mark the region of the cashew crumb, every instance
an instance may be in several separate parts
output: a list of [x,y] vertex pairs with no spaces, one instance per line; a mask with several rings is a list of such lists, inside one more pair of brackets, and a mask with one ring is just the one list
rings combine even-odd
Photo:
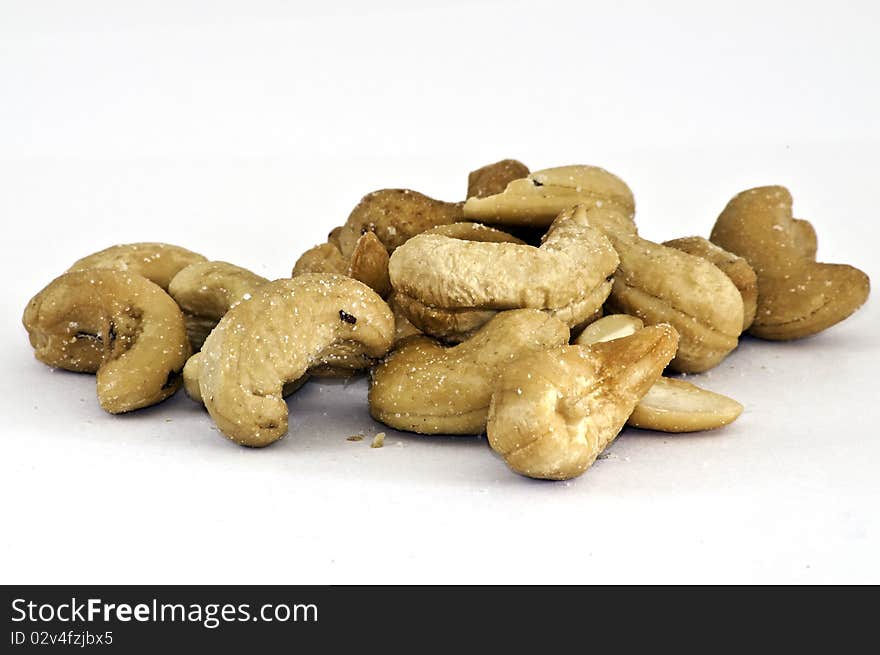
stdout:
[[384,441],[386,434],[385,432],[378,432],[375,436],[371,444],[371,448],[380,448],[384,446]]
[[358,442],[363,440],[365,436],[358,434],[354,435],[352,435],[348,437],[347,436],[347,441],[354,442]]

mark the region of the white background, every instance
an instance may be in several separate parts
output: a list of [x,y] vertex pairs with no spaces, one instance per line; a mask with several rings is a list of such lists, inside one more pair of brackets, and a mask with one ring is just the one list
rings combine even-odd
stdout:
[[[621,175],[635,191],[641,234],[657,240],[707,232],[732,194],[758,184],[786,184],[794,193],[796,214],[817,226],[820,260],[852,263],[877,278],[880,83],[877,3],[656,3],[320,2],[308,7],[282,2],[52,2],[7,0],[0,5],[0,211],[4,286],[0,391],[0,581],[7,583],[664,582],[880,582],[878,354],[876,298],[847,322],[815,338],[785,345],[744,338],[740,349],[701,381],[746,405],[740,421],[720,432],[679,437],[627,429],[602,460],[578,480],[564,483],[533,482],[510,473],[482,439],[422,438],[389,431],[385,448],[373,450],[364,379],[348,385],[310,384],[291,399],[291,433],[264,451],[239,448],[219,435],[205,413],[181,394],[154,408],[118,418],[98,408],[92,377],[52,371],[34,360],[19,318],[28,299],[80,256],[115,243],[152,239],[176,243],[272,277],[286,276],[298,255],[342,221],[363,194],[381,187],[409,187],[448,201],[463,198],[468,170],[503,157],[518,157],[534,169],[569,163],[599,164]],[[362,430],[368,439],[354,444],[345,438]]]

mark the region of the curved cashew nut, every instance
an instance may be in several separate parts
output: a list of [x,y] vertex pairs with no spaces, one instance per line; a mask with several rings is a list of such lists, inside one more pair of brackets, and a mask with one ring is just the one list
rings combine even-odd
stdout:
[[745,259],[723,249],[704,238],[695,236],[676,239],[664,242],[664,246],[671,247],[707,260],[714,264],[729,277],[739,291],[743,302],[743,331],[747,330],[754,320],[757,308],[758,291],[757,286],[757,277],[754,271]]
[[121,413],[156,404],[174,393],[180,385],[180,373],[190,352],[182,313],[176,304],[159,286],[138,275],[112,270],[95,269],[64,274],[49,284],[30,301],[22,318],[37,359],[51,366],[76,371],[97,373],[97,395],[102,408],[111,413]]
[[655,382],[675,353],[678,339],[675,330],[670,325],[659,325],[643,329],[629,337],[587,347],[565,346],[523,356],[509,365],[501,375],[491,400],[487,428],[489,443],[513,471],[530,477],[557,480],[568,479],[582,474],[619,433],[636,404]]
[[716,365],[737,346],[743,323],[744,306],[741,294],[730,278],[711,262],[703,258],[640,238],[626,218],[613,211],[592,209],[586,211],[590,223],[598,226],[611,241],[621,260],[606,307],[609,311],[639,316],[647,325],[666,323],[673,325],[680,335],[678,353],[670,365],[673,370],[692,373],[705,371]]
[[397,249],[391,256],[389,272],[394,289],[429,306],[451,309],[470,309],[559,308],[564,307],[590,293],[613,273],[618,263],[618,258],[609,241],[586,221],[581,213],[576,217],[571,214],[563,214],[552,224],[539,248],[520,244],[474,242],[433,234],[424,234],[414,237]]
[[[395,306],[406,319],[417,329],[440,340],[451,343],[458,343],[468,339],[498,313],[498,310],[458,309],[445,309],[428,306],[411,297],[401,293],[394,293]],[[593,291],[564,307],[540,310],[564,323],[573,331],[576,331],[600,317],[602,313],[602,306],[611,291],[612,283],[606,280],[597,286]]]
[[112,269],[140,275],[167,290],[171,281],[178,272],[191,264],[206,261],[204,256],[181,247],[163,243],[144,242],[113,246],[84,257],[73,264],[66,272],[71,272],[89,269]]
[[228,310],[243,299],[247,299],[261,286],[266,284],[269,280],[246,269],[223,261],[206,261],[190,265],[180,271],[171,281],[168,291],[184,312],[189,338],[194,350],[200,349],[206,337]]
[[394,318],[386,303],[367,286],[348,277],[335,275],[306,274],[296,278],[271,282],[259,288],[251,299],[236,306],[227,313],[206,340],[202,351],[199,374],[200,393],[210,414],[225,435],[236,442],[251,446],[265,446],[282,437],[287,430],[287,407],[281,394],[284,383],[301,378],[330,349],[340,349],[374,358],[383,356],[391,346],[394,336]]
[[712,230],[711,241],[747,260],[757,274],[758,294],[757,314],[748,332],[761,338],[776,340],[797,339],[813,335],[847,318],[866,301],[870,290],[869,276],[849,265],[816,263],[813,258],[815,251],[815,235],[808,223],[792,218],[792,196],[785,187],[772,186],[751,189],[738,194],[725,207]]
[[504,366],[518,355],[567,344],[570,332],[563,323],[537,310],[525,309],[499,313],[481,328],[472,338],[455,347],[445,347],[431,339],[422,336],[409,339],[390,355],[373,372],[369,395],[370,410],[373,417],[391,427],[423,434],[480,434],[485,431],[488,408],[494,384]]
[[[660,377],[638,403],[627,421],[628,425],[640,428],[675,433],[701,431],[715,429],[726,425],[737,419],[743,409],[742,405],[733,399],[707,390],[682,380]],[[639,331],[644,326],[640,318],[622,314],[613,314],[605,317],[588,326],[576,339],[575,344],[585,346],[627,337]]]
[[528,167],[515,159],[505,159],[482,167],[471,172],[468,177],[467,198],[482,198],[502,193],[511,181],[527,177],[530,172]]
[[636,211],[632,192],[623,180],[601,168],[592,166],[575,165],[547,169],[530,174],[527,178],[512,180],[503,192],[483,198],[471,197],[465,202],[463,210],[465,218],[478,220],[482,222],[543,227],[549,226],[562,211],[572,206],[580,204],[590,207],[609,207],[617,210],[631,219]]

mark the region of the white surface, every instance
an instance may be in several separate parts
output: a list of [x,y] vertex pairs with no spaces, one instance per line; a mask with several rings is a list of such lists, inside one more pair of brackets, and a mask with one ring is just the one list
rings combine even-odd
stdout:
[[[0,326],[2,446],[0,473],[0,582],[206,583],[880,581],[878,354],[876,298],[847,322],[813,339],[783,345],[748,339],[726,362],[699,380],[742,401],[747,410],[737,423],[718,433],[676,436],[626,430],[603,461],[570,483],[539,483],[512,475],[482,439],[422,438],[389,431],[384,449],[369,449],[369,438],[382,428],[368,418],[363,379],[346,386],[310,384],[292,399],[290,437],[263,451],[241,449],[219,436],[206,415],[181,394],[156,408],[117,418],[101,413],[91,377],[51,371],[34,360],[19,318],[28,298],[75,259],[106,245],[137,240],[168,240],[277,278],[286,275],[298,255],[346,217],[361,195],[378,187],[410,187],[443,199],[462,198],[468,170],[501,157],[516,156],[534,168],[567,163],[598,163],[621,175],[635,189],[641,233],[657,240],[707,231],[730,195],[749,186],[782,182],[794,191],[796,216],[812,220],[820,235],[820,260],[852,263],[877,278],[878,86],[877,4],[799,6],[739,3],[724,8],[682,4],[484,3],[369,3],[369,10],[328,2],[308,11],[283,3],[153,2],[144,10],[125,3],[19,2],[0,7],[0,215],[3,219],[4,320]],[[368,438],[356,444],[345,438],[362,430]]]

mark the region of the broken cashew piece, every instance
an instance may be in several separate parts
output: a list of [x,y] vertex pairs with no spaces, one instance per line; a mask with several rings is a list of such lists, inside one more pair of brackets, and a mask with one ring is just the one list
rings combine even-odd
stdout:
[[603,169],[595,166],[571,165],[533,172],[527,178],[511,180],[503,192],[483,198],[471,197],[465,202],[463,210],[465,218],[494,224],[548,227],[564,209],[580,204],[590,207],[602,207],[613,208],[631,219],[634,215],[635,205],[632,192],[623,180]]
[[511,363],[501,375],[491,400],[487,428],[490,446],[501,455],[512,470],[528,477],[556,480],[565,480],[581,475],[617,436],[637,403],[660,376],[663,369],[676,353],[677,332],[670,325],[657,325],[643,329],[628,337],[587,347],[565,346],[523,356]]
[[721,213],[712,231],[711,242],[748,260],[757,275],[758,299],[756,317],[748,333],[761,338],[775,340],[797,339],[817,334],[850,316],[866,301],[870,291],[870,280],[863,271],[848,265],[815,263],[815,235],[808,223],[792,218],[792,194],[783,186],[770,186],[750,189],[735,196]]
[[190,265],[180,271],[171,281],[168,291],[184,312],[189,338],[194,351],[198,351],[207,336],[229,309],[238,303],[249,298],[260,286],[266,284],[269,280],[246,269],[223,261],[206,261]]
[[144,242],[113,246],[84,257],[73,264],[67,272],[91,269],[112,269],[136,274],[146,278],[166,290],[174,276],[185,267],[195,263],[206,261],[204,256],[181,247],[164,243]]
[[378,293],[381,297],[386,297],[392,291],[388,271],[389,255],[385,247],[373,232],[367,232],[358,239],[351,257],[348,272],[349,276],[364,283]]
[[287,432],[288,412],[283,397],[283,384],[300,378],[313,366],[326,363],[325,354],[331,351],[373,358],[382,357],[392,345],[395,327],[394,318],[387,304],[367,286],[349,277],[330,274],[305,274],[292,279],[276,280],[260,287],[249,301],[241,303],[227,313],[205,341],[200,360],[198,374],[200,393],[211,416],[225,436],[240,444],[257,447],[265,446],[282,437]]
[[393,428],[424,434],[482,434],[485,430],[489,404],[494,385],[503,367],[519,355],[567,344],[570,330],[563,323],[537,310],[524,309],[499,313],[482,327],[474,336],[458,346],[446,347],[426,336],[408,339],[373,371],[369,394],[370,413],[375,419]]
[[754,271],[745,259],[727,251],[702,237],[693,236],[666,241],[662,244],[705,259],[714,264],[729,277],[739,291],[743,301],[743,331],[747,330],[754,320],[756,314],[758,293],[757,282],[757,277]]
[[[651,430],[675,433],[711,430],[727,425],[736,419],[743,410],[742,405],[729,397],[706,390],[683,380],[660,377],[636,406],[626,423],[631,426]],[[644,325],[637,317],[621,314],[607,316],[590,325],[574,342],[578,345],[588,346],[627,337],[639,331]]]
[[139,275],[113,270],[94,269],[67,273],[54,280],[30,301],[24,313],[23,321],[38,360],[52,367],[97,374],[97,394],[101,407],[109,413],[117,414],[153,405],[172,395],[180,385],[180,374],[190,352],[183,315],[173,299],[156,284]]
[[528,167],[515,159],[505,159],[482,167],[471,172],[468,177],[467,198],[482,198],[502,193],[511,181],[527,177],[530,172]]

